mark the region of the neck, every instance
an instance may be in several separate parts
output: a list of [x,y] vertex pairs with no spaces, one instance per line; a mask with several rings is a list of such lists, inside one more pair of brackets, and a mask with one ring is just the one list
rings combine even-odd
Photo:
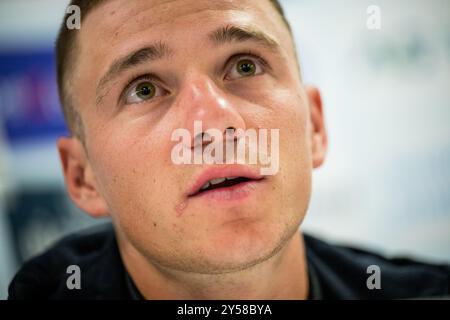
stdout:
[[252,299],[256,300],[263,299],[306,299],[308,292],[308,280],[306,260],[304,249],[303,237],[300,232],[296,232],[293,236],[279,252],[265,261],[248,269],[221,274],[201,274],[169,269],[152,263],[142,255],[129,243],[118,237],[119,249],[126,268],[141,294],[147,299],[213,299],[217,300],[242,299]]

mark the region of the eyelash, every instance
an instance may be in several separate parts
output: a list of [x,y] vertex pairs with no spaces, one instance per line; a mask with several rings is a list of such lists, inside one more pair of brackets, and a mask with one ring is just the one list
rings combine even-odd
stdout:
[[[246,51],[232,55],[225,64],[224,70],[230,70],[230,65],[234,65],[238,60],[238,59],[248,57],[254,59],[261,64],[263,68],[263,72],[266,70],[271,70],[270,66],[265,59],[261,57],[261,55],[251,50],[246,50]],[[150,81],[155,83],[155,85],[158,85],[159,79],[153,75],[149,74],[146,74],[135,77],[133,81],[132,79],[122,92],[120,100],[124,102],[126,101],[127,95],[132,88],[137,85],[142,81]],[[144,102],[146,101],[141,101]]]
[[246,57],[246,56],[256,60],[257,61],[265,68],[263,69],[269,69],[270,71],[270,66],[264,58],[261,57],[263,56],[251,50],[247,50],[247,51],[236,54],[230,57],[225,65],[227,66],[231,63],[236,63],[240,57],[241,58]]
[[131,89],[136,86],[141,82],[145,80],[146,81],[153,82],[156,86],[158,82],[158,78],[150,74],[145,74],[136,77],[127,85],[126,86],[123,91],[120,98],[121,101],[125,102],[128,94],[129,94]]

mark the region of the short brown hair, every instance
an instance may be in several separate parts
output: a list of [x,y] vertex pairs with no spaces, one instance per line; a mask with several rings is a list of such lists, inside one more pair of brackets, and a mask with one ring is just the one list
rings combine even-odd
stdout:
[[[76,29],[72,30],[66,27],[66,22],[70,14],[67,12],[60,27],[56,42],[56,58],[57,78],[58,90],[63,113],[67,125],[71,133],[84,141],[83,125],[80,116],[75,107],[70,93],[67,87],[68,75],[73,71],[75,58],[77,49],[76,42]],[[96,7],[108,0],[71,0],[69,5],[77,5],[82,13],[81,17],[82,21]],[[282,7],[278,0],[269,0],[273,5],[282,18],[290,32],[291,30],[290,26],[286,18]]]

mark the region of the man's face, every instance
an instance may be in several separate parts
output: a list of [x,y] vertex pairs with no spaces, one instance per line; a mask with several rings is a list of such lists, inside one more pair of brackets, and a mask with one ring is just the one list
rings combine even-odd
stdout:
[[[141,254],[164,266],[185,270],[212,273],[245,267],[270,256],[296,231],[306,211],[310,197],[312,161],[312,128],[308,99],[300,80],[293,44],[289,32],[270,2],[249,0],[233,1],[191,0],[159,1],[139,0],[133,1],[111,0],[93,10],[84,21],[79,34],[76,71],[71,76],[70,89],[84,125],[87,162],[95,179],[95,187],[106,205],[116,227]],[[280,163],[278,174],[238,185],[227,191],[191,195],[191,187],[208,169],[215,168],[208,173],[220,175],[223,169],[230,168],[230,173],[257,170],[260,165],[178,165],[170,159],[175,142],[170,138],[176,128],[186,128],[193,134],[193,121],[202,121],[203,129],[216,128],[222,131],[230,127],[245,129],[280,129],[279,150]],[[254,30],[276,41],[270,43],[245,37],[219,40],[211,34],[228,26]],[[120,68],[116,62],[143,48],[149,47]],[[250,73],[239,72],[241,65],[250,63]]]

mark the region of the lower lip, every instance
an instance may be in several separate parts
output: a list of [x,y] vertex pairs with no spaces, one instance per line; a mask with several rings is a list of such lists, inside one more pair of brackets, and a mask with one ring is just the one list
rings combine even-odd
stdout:
[[259,180],[253,180],[240,183],[229,187],[213,189],[213,190],[203,192],[196,195],[189,197],[192,199],[204,199],[218,201],[232,201],[241,200],[246,198],[250,196],[264,179]]

